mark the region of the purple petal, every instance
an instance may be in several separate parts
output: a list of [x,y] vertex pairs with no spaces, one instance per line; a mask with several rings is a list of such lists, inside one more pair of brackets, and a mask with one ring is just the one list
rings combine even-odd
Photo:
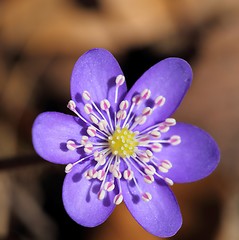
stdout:
[[[71,80],[71,92],[72,100],[76,101],[77,107],[81,110],[81,114],[86,116],[82,108],[85,101],[82,97],[82,94],[85,90],[89,92],[93,101],[97,103],[104,99],[108,99],[114,111],[116,109],[115,98],[115,80],[118,75],[123,74],[121,69],[117,61],[111,53],[104,49],[92,49],[81,56],[76,63],[73,70]],[[125,95],[127,90],[126,83],[125,83],[119,87],[118,98],[122,100],[123,96]]]
[[174,181],[179,183],[196,181],[205,177],[209,175],[217,166],[219,162],[220,155],[218,147],[216,143],[209,134],[201,129],[191,125],[182,123],[177,123],[176,126],[170,128],[170,129],[165,135],[164,133],[162,137],[168,138],[172,135],[179,135],[181,138],[181,144],[174,146],[168,146],[164,147],[162,151],[156,155],[158,159],[166,159],[170,161],[173,166],[165,176],[168,177]]
[[126,99],[130,101],[135,94],[140,93],[145,89],[150,89],[151,93],[150,98],[140,106],[136,113],[141,114],[142,110],[145,106],[149,106],[153,107],[154,101],[158,96],[162,96],[166,98],[166,101],[164,105],[155,109],[151,116],[149,116],[146,122],[142,127],[145,128],[156,123],[160,122],[164,120],[172,114],[177,108],[181,102],[191,83],[192,77],[192,71],[190,65],[185,61],[181,59],[177,58],[168,58],[162,61],[161,61],[152,67],[142,75],[129,91],[126,97]]
[[122,187],[125,204],[133,216],[141,226],[149,232],[157,236],[164,237],[169,237],[174,235],[178,231],[182,224],[182,219],[179,207],[174,195],[168,186],[163,181],[158,179],[154,182],[150,184],[144,182],[143,177],[135,170],[134,174],[137,180],[137,183],[143,192],[149,192],[152,196],[151,200],[147,202],[141,199],[141,195],[134,182],[122,182]]
[[66,175],[63,185],[63,201],[65,209],[71,218],[79,224],[88,227],[93,227],[98,225],[104,222],[109,216],[115,208],[115,204],[113,204],[113,198],[115,195],[113,191],[107,194],[103,200],[98,200],[97,196],[101,183],[100,181],[96,180],[88,180],[83,176],[85,171],[89,168],[89,161],[83,164],[79,164],[74,167],[71,172]]
[[40,156],[48,161],[55,163],[64,164],[68,163],[73,162],[79,159],[79,153],[76,151],[71,151],[66,148],[66,142],[69,140],[73,140],[78,141],[82,138],[80,132],[82,128],[76,121],[78,120],[75,117],[61,113],[55,112],[46,112],[39,115],[35,120],[32,130],[32,134],[33,144],[36,151]]

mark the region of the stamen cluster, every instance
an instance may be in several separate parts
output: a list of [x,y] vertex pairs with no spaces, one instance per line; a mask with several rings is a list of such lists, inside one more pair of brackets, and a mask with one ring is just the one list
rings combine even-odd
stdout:
[[74,163],[69,163],[65,169],[66,173],[70,172],[75,165],[83,161],[90,160],[96,161],[94,166],[86,170],[84,175],[88,180],[97,179],[102,182],[98,194],[98,199],[101,200],[105,198],[107,192],[113,191],[116,188],[118,192],[114,198],[114,203],[119,204],[123,201],[123,197],[121,187],[121,179],[123,178],[127,181],[133,181],[142,197],[143,201],[149,201],[153,198],[150,193],[143,190],[137,182],[133,172],[138,171],[146,183],[153,183],[156,177],[163,179],[168,185],[173,185],[173,180],[163,176],[173,167],[169,159],[158,159],[154,154],[161,151],[164,146],[169,144],[174,146],[179,144],[181,140],[180,136],[174,135],[167,139],[163,138],[163,134],[176,124],[175,118],[168,118],[164,121],[140,131],[136,128],[144,124],[156,108],[164,107],[166,99],[162,95],[155,98],[153,107],[147,106],[142,110],[141,114],[136,114],[137,109],[150,98],[151,93],[150,89],[145,89],[139,94],[134,96],[129,103],[126,99],[118,103],[118,91],[120,86],[124,83],[125,79],[123,75],[116,76],[115,102],[118,106],[117,111],[112,111],[110,101],[103,98],[99,104],[95,103],[88,91],[84,91],[82,96],[85,101],[84,110],[88,118],[83,117],[77,110],[75,102],[71,100],[68,104],[68,108],[76,114],[82,121],[86,123],[86,129],[87,135],[83,135],[79,143],[70,139],[66,143],[67,149],[73,151],[82,147],[86,155]]

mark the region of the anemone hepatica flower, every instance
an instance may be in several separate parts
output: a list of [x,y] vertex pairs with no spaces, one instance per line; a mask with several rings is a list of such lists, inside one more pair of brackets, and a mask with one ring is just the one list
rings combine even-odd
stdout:
[[66,164],[65,170],[66,174],[63,186],[63,201],[65,209],[72,219],[83,226],[92,227],[99,225],[107,219],[117,205],[123,201],[133,216],[144,229],[157,236],[166,237],[174,235],[182,225],[182,218],[178,204],[170,188],[175,183],[192,182],[208,176],[216,167],[219,161],[219,151],[216,143],[206,132],[192,125],[181,123],[170,117],[180,103],[191,83],[192,72],[188,63],[178,58],[168,58],[156,64],[143,74],[127,93],[125,78],[118,63],[110,53],[103,49],[93,49],[81,56],[74,66],[71,81],[71,98],[67,107],[75,114],[71,115],[55,112],[46,112],[39,115],[36,119],[33,126],[33,142],[36,152],[42,157],[48,161],[59,164]]

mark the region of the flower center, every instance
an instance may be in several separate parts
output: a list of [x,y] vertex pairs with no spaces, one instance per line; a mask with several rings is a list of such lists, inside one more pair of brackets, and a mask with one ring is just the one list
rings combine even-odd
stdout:
[[136,148],[138,145],[139,144],[137,140],[136,142],[135,135],[135,133],[131,131],[126,127],[122,128],[117,128],[114,133],[110,136],[108,138],[109,145],[111,150],[113,154],[121,157],[124,158],[128,156],[132,156],[135,152]]

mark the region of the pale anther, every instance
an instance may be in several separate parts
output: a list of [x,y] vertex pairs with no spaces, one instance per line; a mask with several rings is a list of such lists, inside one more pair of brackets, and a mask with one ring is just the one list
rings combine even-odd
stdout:
[[92,113],[93,109],[92,105],[88,103],[86,105],[85,103],[84,110],[86,113],[87,114],[88,114]]
[[127,115],[126,111],[122,110],[119,110],[117,113],[116,118],[117,116],[117,119],[121,120],[125,119]]
[[100,104],[101,109],[105,111],[109,109],[110,107],[110,102],[106,99],[105,99],[101,101]]
[[97,161],[99,165],[104,165],[106,161],[106,160],[105,156],[101,153],[100,153],[96,150],[94,153],[94,157],[95,161]]
[[144,143],[142,144],[148,143],[150,139],[148,138],[150,137],[145,136],[147,137],[142,137],[138,139],[140,143]]
[[153,153],[149,150],[147,148],[146,152],[147,156],[151,158],[153,155]]
[[91,153],[93,150],[93,145],[91,143],[87,143],[84,148],[84,151],[87,153]]
[[147,107],[143,109],[142,114],[142,115],[147,116],[151,115],[153,111],[152,108],[148,107]]
[[117,86],[121,86],[125,81],[125,77],[122,75],[118,75],[116,78],[115,83],[116,81]]
[[106,173],[104,173],[106,172],[102,169],[98,171],[97,174],[97,178],[101,181],[103,181],[104,178]]
[[88,91],[84,91],[82,95],[85,100],[89,101],[91,98],[91,97]]
[[171,136],[169,140],[170,144],[175,146],[176,145],[180,144],[181,142],[181,137],[177,135],[172,135],[174,136]]
[[106,130],[107,122],[105,120],[101,120],[98,124],[99,128],[101,131],[105,131]]
[[165,133],[170,129],[168,125],[167,125],[163,122],[164,123],[160,123],[158,126],[158,130],[163,133]]
[[168,178],[164,178],[165,182],[170,186],[173,186],[174,182],[170,179]]
[[135,122],[140,125],[142,125],[146,122],[147,118],[146,116],[138,116],[135,118]]
[[152,151],[156,152],[160,152],[162,149],[162,144],[158,143],[153,143],[151,146]]
[[165,124],[168,126],[172,126],[176,125],[176,120],[173,118],[168,118],[165,120]]
[[91,121],[95,124],[98,124],[99,121],[98,120],[95,116],[91,114],[90,116],[89,116]]
[[84,135],[83,135],[81,139],[81,143],[82,145],[86,145],[88,141],[88,137]]
[[117,194],[114,198],[113,202],[115,203],[113,204],[119,205],[123,200],[123,196],[120,192],[120,194]]
[[147,100],[150,98],[151,92],[149,89],[144,89],[141,93],[141,98]]
[[68,173],[72,170],[73,166],[73,165],[74,164],[70,163],[66,165],[65,169],[65,173]]
[[92,137],[96,136],[96,128],[92,126],[89,126],[87,129],[87,131],[88,135]]
[[167,169],[171,169],[172,167],[172,163],[168,160],[163,160],[161,163],[162,166]]
[[72,140],[68,140],[66,144],[67,149],[72,151],[76,149],[78,145],[73,141]]
[[154,182],[154,178],[153,175],[146,175],[144,178],[144,180],[145,182],[150,184],[150,183]]
[[76,105],[74,101],[72,100],[70,100],[67,105],[68,108],[72,111],[74,111],[76,107]]
[[98,198],[99,200],[103,200],[106,194],[106,191],[103,189],[101,189],[98,194]]
[[106,182],[104,185],[104,189],[109,192],[114,190],[115,186],[113,182]]
[[88,173],[91,178],[97,178],[98,174],[98,172],[93,168],[91,169],[89,169]]
[[129,169],[126,169],[123,174],[124,179],[127,180],[131,180],[133,177],[133,171]]
[[148,165],[144,168],[144,172],[148,175],[154,175],[156,171],[156,170],[152,165]]
[[139,105],[141,101],[141,96],[139,95],[134,96],[132,99],[132,101],[135,105]]
[[121,172],[117,169],[114,169],[112,172],[113,176],[118,179],[120,179],[122,176]]
[[169,170],[161,165],[159,166],[158,167],[159,171],[163,173],[167,173],[168,171]]
[[129,102],[126,100],[125,100],[121,102],[119,106],[119,107],[121,110],[125,110],[128,109],[129,105]]
[[146,163],[150,161],[150,157],[144,152],[139,155],[140,160]]
[[142,194],[142,199],[147,202],[148,200],[149,202],[152,198],[151,194],[148,192],[146,192]]
[[154,130],[150,132],[150,135],[155,138],[159,138],[161,135],[161,134],[158,130]]
[[165,103],[166,100],[165,97],[161,96],[158,96],[155,100],[155,105],[159,107],[162,107]]

